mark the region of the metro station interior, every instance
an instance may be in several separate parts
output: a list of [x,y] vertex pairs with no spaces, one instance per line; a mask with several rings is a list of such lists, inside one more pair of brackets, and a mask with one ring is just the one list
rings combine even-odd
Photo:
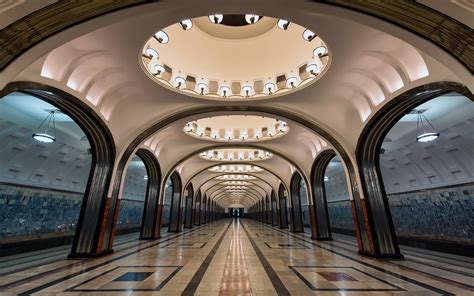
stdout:
[[297,0],[161,1],[125,0],[60,1],[40,0],[36,1],[0,1],[0,295],[474,295],[474,4],[473,0],[360,1],[338,0],[310,1]]

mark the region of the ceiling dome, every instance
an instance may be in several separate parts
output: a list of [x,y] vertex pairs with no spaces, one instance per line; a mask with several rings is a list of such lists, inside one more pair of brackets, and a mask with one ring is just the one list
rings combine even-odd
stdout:
[[265,16],[251,15],[218,14],[184,20],[160,30],[146,42],[142,50],[141,60],[143,68],[150,78],[162,85],[178,92],[202,98],[218,100],[249,100],[273,97],[295,91],[316,81],[322,76],[328,64],[330,55],[324,42],[317,34],[308,29],[289,21]]
[[223,116],[216,116],[200,119],[186,123],[183,130],[188,135],[206,140],[220,142],[249,142],[266,141],[283,136],[289,132],[289,125],[284,121],[269,117],[256,116],[252,115],[225,115]]

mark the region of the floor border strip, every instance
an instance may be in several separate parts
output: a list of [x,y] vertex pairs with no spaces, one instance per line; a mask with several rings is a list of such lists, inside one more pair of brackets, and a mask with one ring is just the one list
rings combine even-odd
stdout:
[[242,226],[253,248],[256,253],[258,258],[271,282],[276,291],[278,295],[290,295],[290,293],[277,274],[258,247],[256,243],[249,233],[244,225],[239,218],[239,222]]
[[[74,273],[52,281],[31,289],[18,294],[22,296],[31,294],[42,290],[57,284],[61,282],[72,278],[76,276],[95,269],[106,265],[112,262],[122,259],[126,257],[150,248],[168,241],[182,236],[208,225],[208,223],[200,227],[195,228],[187,232],[180,233],[180,234],[166,239],[134,251],[125,254],[99,264]],[[31,280],[31,278],[36,277],[42,275],[50,275],[47,271],[46,273],[33,276],[29,278],[21,280],[22,281]],[[3,290],[7,290],[20,285],[23,284],[24,283],[17,284],[12,287],[8,287]],[[79,262],[76,264],[81,265],[87,263],[85,262]],[[61,269],[51,274],[53,274],[62,270]]]
[[401,279],[424,288],[433,292],[438,293],[442,295],[447,295],[454,296],[455,294],[433,286],[426,284],[410,278],[393,272],[366,262],[359,260],[348,255],[342,253],[320,245],[313,242],[287,232],[282,231],[279,229],[275,229],[271,227],[260,222],[262,226],[275,230],[274,231],[285,233],[290,236],[298,239],[322,249],[323,249],[340,256],[358,263],[369,267],[379,271]]
[[233,221],[231,220],[227,226],[227,227],[216,243],[200,266],[186,286],[181,295],[194,295],[206,272],[210,264],[222,242],[229,228]]

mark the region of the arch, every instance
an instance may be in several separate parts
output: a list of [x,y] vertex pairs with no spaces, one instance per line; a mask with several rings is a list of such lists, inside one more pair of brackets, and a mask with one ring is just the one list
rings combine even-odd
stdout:
[[107,198],[107,191],[110,184],[115,157],[115,147],[114,140],[110,131],[106,125],[92,109],[79,99],[68,93],[54,87],[33,82],[12,82],[0,91],[0,99],[12,92],[20,92],[31,95],[47,102],[55,106],[72,119],[82,130],[86,135],[91,147],[92,159],[92,163],[81,208],[70,255],[70,257],[74,257],[95,255],[110,251],[103,247],[102,238],[104,230],[102,220],[108,211],[110,199]]
[[291,178],[290,187],[290,196],[291,200],[290,209],[290,215],[291,219],[290,226],[290,230],[293,232],[304,232],[303,222],[302,217],[302,209],[300,191],[300,187],[303,180],[301,176],[298,172],[295,172]]
[[289,224],[288,217],[288,203],[287,196],[284,192],[288,192],[282,182],[280,185],[278,191],[279,207],[280,227],[281,228],[287,229]]
[[272,219],[271,223],[273,226],[277,226],[279,225],[278,210],[277,201],[277,197],[275,192],[276,191],[272,189],[271,194],[271,215]]
[[391,215],[380,169],[379,155],[383,140],[392,127],[406,114],[417,106],[438,96],[451,92],[456,92],[465,96],[474,102],[474,97],[467,87],[458,83],[452,82],[437,82],[414,88],[398,96],[383,106],[368,122],[364,128],[358,141],[356,149],[356,156],[363,190],[365,198],[363,200],[364,214],[367,220],[370,242],[374,249],[374,253],[378,254],[383,257],[391,255],[393,257],[401,257],[399,248]]
[[154,239],[158,238],[159,232],[158,228],[161,226],[157,224],[158,218],[156,215],[158,203],[159,193],[161,182],[161,171],[159,163],[155,156],[151,151],[144,149],[139,149],[135,154],[144,162],[148,178],[144,208],[141,228],[140,233],[140,239]]
[[[173,188],[167,192],[165,190],[165,194],[171,194],[170,199],[171,197],[171,202],[170,206],[169,215],[168,232],[177,232],[181,231],[182,211],[181,205],[182,189],[181,179],[178,173],[174,172],[169,178],[171,182],[170,186]],[[164,203],[165,197],[163,201]]]
[[194,223],[193,222],[194,218],[193,209],[193,202],[194,192],[192,183],[189,183],[185,190],[185,197],[184,218],[184,228],[191,228]]
[[313,207],[310,211],[310,214],[314,215],[316,223],[311,227],[312,238],[320,240],[332,240],[332,236],[329,222],[329,218],[326,194],[325,190],[324,179],[326,169],[329,163],[337,154],[332,150],[325,150],[318,155],[314,161],[311,172],[311,182],[313,197]]
[[[472,30],[466,25],[446,15],[420,3],[414,2],[404,3],[403,7],[390,1],[370,2],[363,1],[353,2],[328,2],[324,5],[331,5],[363,13],[394,24],[416,34],[440,47],[466,67],[473,74],[474,66],[471,51],[467,50],[472,42]],[[23,53],[35,45],[56,34],[72,26],[81,24],[85,21],[119,10],[148,3],[137,0],[131,1],[67,2],[57,2],[35,11],[10,24],[1,31],[2,40],[13,40],[15,41],[2,43],[3,50],[0,56],[0,71],[2,71]],[[68,22],[45,23],[44,19],[50,19],[60,13]],[[23,30],[26,22],[31,30]],[[452,28],[456,28],[456,34],[450,33]],[[401,8],[406,13],[400,14]],[[440,20],[435,23],[431,20]]]
[[195,226],[199,226],[201,223],[201,191],[202,190],[198,189],[196,195],[194,205],[194,224]]

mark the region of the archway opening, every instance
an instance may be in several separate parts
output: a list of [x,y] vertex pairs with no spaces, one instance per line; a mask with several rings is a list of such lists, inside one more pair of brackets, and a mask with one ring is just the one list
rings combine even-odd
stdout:
[[130,162],[127,169],[123,186],[122,198],[120,199],[117,223],[117,229],[118,233],[127,233],[140,231],[140,227],[142,222],[143,217],[144,205],[146,197],[149,178],[145,164],[139,156],[135,155]]
[[398,242],[402,244],[449,252],[461,253],[474,246],[474,233],[472,212],[474,208],[474,154],[472,148],[474,144],[474,101],[457,93],[447,93],[418,105],[401,117],[386,134],[379,151],[379,167]]
[[[296,172],[293,176],[291,180],[290,190],[291,200],[291,215],[290,228],[292,232],[304,232],[303,215],[303,199],[307,199],[306,192],[306,186],[303,179],[300,174]],[[307,209],[307,202],[306,204],[305,204]]]
[[163,227],[168,227],[168,232],[176,232],[181,231],[181,205],[181,181],[179,176],[175,171],[168,179],[165,184],[165,190],[163,206]]
[[4,241],[24,241],[24,251],[35,249],[35,244],[30,242],[54,237],[58,238],[50,246],[71,243],[77,227],[82,204],[86,193],[91,168],[95,161],[89,140],[85,133],[77,123],[57,107],[35,96],[25,93],[13,92],[0,100],[0,179],[0,196],[2,203],[0,210],[0,238]]
[[279,187],[278,194],[279,202],[280,222],[280,228],[284,228],[284,229],[288,228],[288,202],[287,197],[288,195],[282,183],[281,182]]
[[351,202],[350,202],[346,178],[344,168],[339,157],[335,155],[329,162],[326,167],[323,179],[324,183],[324,190],[327,203],[330,226],[331,231],[344,234],[355,235],[354,219],[353,216]]
[[191,228],[194,223],[193,204],[194,192],[192,184],[190,183],[187,187],[185,191],[185,195],[184,216],[184,227],[187,228]]

